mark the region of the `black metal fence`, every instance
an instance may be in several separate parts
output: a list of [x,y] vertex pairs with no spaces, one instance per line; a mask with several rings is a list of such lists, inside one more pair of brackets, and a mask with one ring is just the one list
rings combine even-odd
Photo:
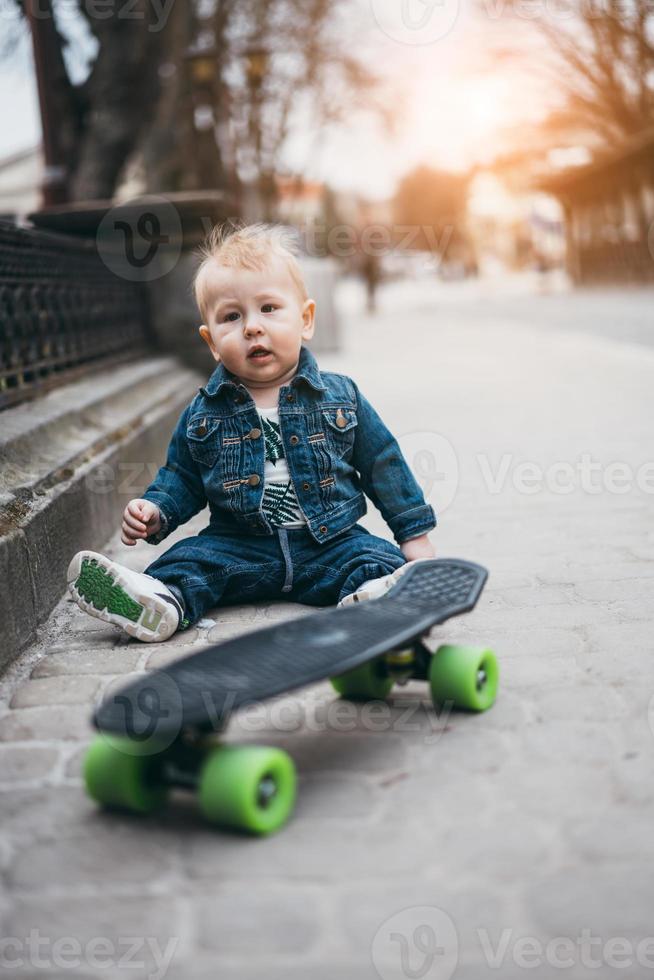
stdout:
[[25,400],[91,371],[144,354],[153,341],[149,325],[146,290],[144,286],[121,278],[108,269],[98,254],[93,242],[19,228],[0,221],[0,410]]

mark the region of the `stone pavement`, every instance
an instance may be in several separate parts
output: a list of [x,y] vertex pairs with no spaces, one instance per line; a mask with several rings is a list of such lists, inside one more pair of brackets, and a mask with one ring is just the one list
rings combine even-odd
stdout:
[[[490,302],[447,301],[446,286],[386,286],[375,318],[360,314],[361,292],[346,283],[340,294],[346,313],[345,350],[321,365],[352,374],[398,436],[442,523],[432,537],[440,554],[477,559],[491,569],[489,584],[475,613],[441,628],[443,639],[490,644],[501,660],[501,692],[495,707],[485,715],[436,716],[420,683],[397,689],[385,710],[359,707],[336,714],[334,696],[326,683],[232,723],[229,738],[283,745],[294,755],[302,778],[297,813],[288,827],[271,839],[247,839],[210,829],[182,797],[154,820],[99,812],[83,793],[79,776],[92,701],[115,679],[150,669],[213,640],[307,610],[284,603],[213,610],[210,624],[161,645],[145,646],[90,618],[63,599],[33,646],[4,679],[0,718],[1,841],[0,948],[8,977],[167,977],[171,980],[429,978],[639,977],[654,975],[653,707],[654,485],[651,433],[654,351],[595,334],[583,297],[569,297],[568,313],[581,330],[550,330],[538,319],[505,316]],[[152,559],[153,548],[123,548],[116,534],[107,551],[139,569]],[[652,293],[642,293],[642,331],[651,323]],[[376,533],[389,533],[372,507],[363,522]],[[201,516],[175,537],[202,527]]]

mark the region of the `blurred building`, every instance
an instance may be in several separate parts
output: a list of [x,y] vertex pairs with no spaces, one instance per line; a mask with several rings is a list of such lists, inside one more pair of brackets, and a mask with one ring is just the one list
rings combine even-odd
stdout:
[[306,180],[301,177],[277,175],[275,181],[277,192],[277,201],[276,210],[280,221],[299,226],[324,219],[326,189],[324,183]]
[[540,188],[552,194],[562,203],[566,221],[568,271],[575,282],[586,283],[601,281],[626,282],[654,282],[654,128],[633,137],[612,152],[599,155],[588,165],[568,169],[540,180]]
[[473,243],[479,268],[483,272],[498,266],[511,270],[535,269],[544,270],[561,267],[565,260],[565,235],[562,209],[555,198],[542,192],[536,192],[491,170],[478,170],[469,186],[466,221],[469,235]]

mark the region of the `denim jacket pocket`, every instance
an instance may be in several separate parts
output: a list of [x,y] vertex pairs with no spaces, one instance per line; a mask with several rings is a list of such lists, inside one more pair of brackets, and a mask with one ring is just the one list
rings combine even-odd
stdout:
[[329,440],[330,447],[342,458],[353,446],[356,433],[357,419],[356,411],[348,406],[323,409],[322,414]]
[[221,449],[220,438],[220,418],[209,416],[205,413],[194,415],[188,422],[186,435],[190,453],[194,460],[200,464],[212,467],[216,462]]

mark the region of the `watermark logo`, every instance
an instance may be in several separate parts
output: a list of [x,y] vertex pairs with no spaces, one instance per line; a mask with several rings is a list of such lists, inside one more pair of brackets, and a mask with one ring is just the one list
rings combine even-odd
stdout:
[[448,35],[455,25],[460,14],[460,0],[371,0],[371,7],[374,18],[383,33],[396,42],[416,46],[427,45],[435,43]]
[[458,934],[452,918],[443,910],[437,907],[420,906],[405,909],[385,921],[377,932],[373,940],[371,952],[373,964],[381,980],[451,980],[458,963]]
[[98,254],[106,266],[118,277],[133,282],[152,282],[170,273],[179,260],[182,244],[182,230],[180,217],[176,208],[165,198],[149,197],[146,201],[126,202],[109,209],[99,224],[96,236]]
[[108,969],[113,976],[127,971],[150,980],[163,980],[169,970],[179,942],[178,936],[169,938],[165,944],[158,938],[131,936],[120,937],[94,936],[83,942],[77,936],[63,936],[55,938],[41,934],[39,929],[33,928],[27,936],[5,936],[0,939],[0,966],[9,975],[26,976],[28,967],[30,975],[52,975],[51,971],[56,970],[58,975],[68,975],[85,967],[100,971],[106,976]]
[[398,441],[403,454],[420,485],[426,501],[432,504],[438,513],[442,513],[453,501],[457,492],[459,480],[459,465],[457,455],[451,442],[442,434],[432,431],[418,431],[403,434]]
[[180,733],[182,725],[183,705],[179,687],[167,673],[156,671],[136,688],[119,689],[105,697],[102,702],[100,718],[100,732],[113,742],[117,733],[125,737],[120,740],[121,750],[127,754],[141,756],[156,754],[169,747]]

